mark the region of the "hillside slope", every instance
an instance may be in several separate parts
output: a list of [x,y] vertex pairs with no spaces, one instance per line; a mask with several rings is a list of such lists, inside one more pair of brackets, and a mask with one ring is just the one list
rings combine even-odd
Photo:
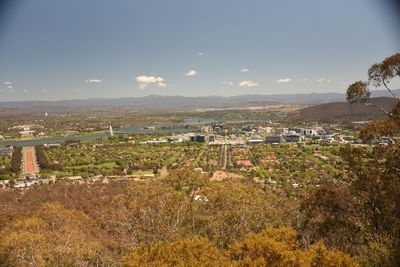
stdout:
[[[366,106],[362,104],[350,104],[347,102],[333,102],[331,103],[327,103],[305,108],[300,110],[295,113],[289,115],[287,120],[295,121],[293,120],[304,121],[317,121],[326,122],[333,121],[350,120],[357,121],[366,120],[381,119],[385,117],[384,113],[376,108],[371,106]],[[371,102],[382,106],[388,109],[394,108],[395,103],[395,99],[388,97],[379,97],[371,99]]]

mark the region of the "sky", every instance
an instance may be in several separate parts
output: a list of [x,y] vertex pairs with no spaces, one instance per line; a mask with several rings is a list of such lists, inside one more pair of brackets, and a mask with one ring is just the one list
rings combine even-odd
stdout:
[[[3,0],[0,4],[0,101],[80,99],[99,97],[137,97],[149,95],[168,95],[201,96],[215,95],[228,96],[246,94],[274,94],[344,92],[349,84],[357,80],[366,80],[368,67],[400,51],[400,32],[393,7],[388,1],[365,0],[337,0],[333,1],[311,0],[141,0]],[[400,82],[396,81],[391,85],[400,89]]]

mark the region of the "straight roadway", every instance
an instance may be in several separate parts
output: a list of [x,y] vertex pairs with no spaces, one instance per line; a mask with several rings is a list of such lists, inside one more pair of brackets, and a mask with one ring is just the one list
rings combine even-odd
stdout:
[[39,169],[36,158],[35,148],[33,147],[24,147],[22,152],[23,156],[23,173],[26,174],[34,174],[39,173]]

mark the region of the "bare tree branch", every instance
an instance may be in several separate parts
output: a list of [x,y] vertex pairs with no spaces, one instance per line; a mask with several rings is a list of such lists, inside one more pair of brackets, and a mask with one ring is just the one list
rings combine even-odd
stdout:
[[400,100],[400,98],[395,94],[394,93],[387,85],[385,81],[383,79],[383,83],[386,89],[390,92],[392,96],[398,100]]
[[377,108],[383,112],[390,117],[394,115],[393,114],[385,109],[381,106],[374,103],[368,102],[363,103],[368,106],[373,106]]

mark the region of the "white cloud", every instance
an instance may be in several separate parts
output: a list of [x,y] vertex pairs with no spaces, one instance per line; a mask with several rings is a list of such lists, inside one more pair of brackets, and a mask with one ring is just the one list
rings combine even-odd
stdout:
[[274,81],[277,83],[287,83],[292,81],[292,79],[288,78],[283,78],[285,79],[281,79]]
[[307,80],[308,79],[304,78],[300,81],[304,82],[307,81]]
[[42,93],[43,91],[43,93],[47,93],[48,90],[47,89],[43,89]]
[[235,84],[231,81],[222,81],[219,83],[226,85],[233,85]]
[[244,73],[245,72],[249,72],[249,69],[241,69],[240,73],[241,72]]
[[253,87],[258,86],[258,83],[257,82],[249,81],[243,81],[239,83],[239,86],[242,87]]
[[23,92],[26,93],[29,91],[26,89],[24,89]]
[[324,78],[321,78],[316,80],[318,82],[331,82],[331,80],[329,79]]
[[190,70],[189,72],[185,73],[185,76],[189,76],[190,78],[190,76],[194,76],[198,73],[197,72],[196,70]]
[[150,76],[141,75],[136,77],[135,76],[135,80],[140,84],[138,84],[138,88],[141,90],[143,90],[148,86],[152,84],[153,84],[156,86],[161,88],[169,86],[164,82],[164,78],[160,77]]
[[203,56],[205,54],[203,52],[199,52],[195,55],[199,56]]
[[101,83],[104,81],[97,79],[92,79],[88,80],[85,80],[85,83]]
[[9,89],[12,89],[13,87],[14,86],[10,85],[6,87]]
[[138,76],[135,78],[137,82],[142,83],[153,83],[162,82],[165,80],[161,77],[149,76],[140,75],[142,76]]
[[7,81],[2,84],[11,85],[14,84],[12,83],[14,82]]

